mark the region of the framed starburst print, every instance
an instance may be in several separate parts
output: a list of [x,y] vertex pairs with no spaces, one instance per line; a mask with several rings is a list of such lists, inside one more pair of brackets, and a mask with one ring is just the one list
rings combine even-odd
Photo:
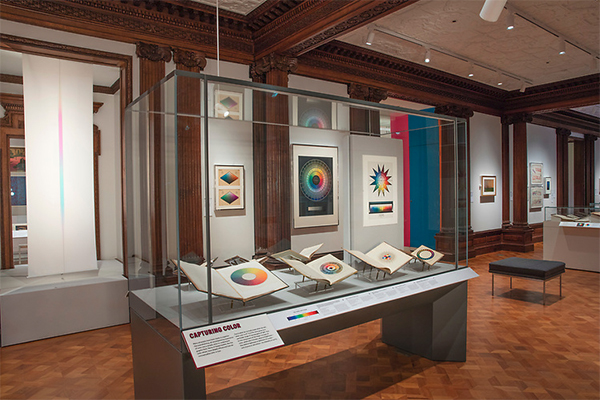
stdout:
[[394,224],[398,223],[398,193],[397,158],[395,157],[372,155],[363,155],[363,226],[370,226]]

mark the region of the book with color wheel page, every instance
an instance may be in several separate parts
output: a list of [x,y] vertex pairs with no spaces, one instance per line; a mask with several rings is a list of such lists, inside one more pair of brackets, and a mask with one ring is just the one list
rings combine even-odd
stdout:
[[386,272],[392,274],[413,259],[413,256],[406,253],[385,242],[383,242],[365,254],[357,250],[349,250],[345,249],[348,253],[370,265]]
[[[241,264],[215,269],[214,267],[211,274],[212,282],[212,294],[220,296],[240,300],[244,302],[287,288],[289,286],[258,262],[253,260]],[[198,291],[207,292],[207,268],[206,263],[199,265],[180,261],[180,266],[182,270]]]
[[432,266],[437,262],[444,256],[443,254],[427,247],[422,245],[412,252],[411,255],[418,260],[424,262],[430,266]]
[[284,259],[283,261],[299,272],[301,274],[308,278],[318,282],[324,282],[330,285],[337,283],[349,277],[358,271],[330,254],[324,256],[307,264],[305,264],[297,260],[291,259]]
[[299,253],[290,249],[286,250],[271,255],[269,256],[277,260],[285,263],[284,259],[291,259],[300,261],[304,263],[309,262],[314,255],[323,245],[323,243],[316,245],[306,248],[299,252]]

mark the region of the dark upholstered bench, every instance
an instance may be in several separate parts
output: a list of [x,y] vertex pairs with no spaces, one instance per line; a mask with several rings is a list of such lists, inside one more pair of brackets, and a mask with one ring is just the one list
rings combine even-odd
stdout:
[[565,271],[565,262],[529,259],[514,257],[509,258],[489,263],[489,272],[492,273],[492,297],[494,294],[494,275],[498,274],[510,276],[510,288],[512,291],[512,277],[518,277],[539,280],[543,280],[543,303],[545,306],[545,285],[547,281],[556,277],[560,277],[560,298],[562,298],[562,275]]

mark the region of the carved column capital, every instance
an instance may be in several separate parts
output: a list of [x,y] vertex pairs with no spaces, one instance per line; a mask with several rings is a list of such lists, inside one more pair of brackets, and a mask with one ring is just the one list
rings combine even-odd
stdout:
[[171,60],[171,50],[169,47],[146,43],[140,42],[136,42],[136,55],[140,58],[146,59],[157,62],[159,61],[170,62]]
[[388,91],[384,89],[373,87],[368,86],[356,83],[348,83],[348,93],[351,99],[356,99],[363,100],[377,103],[387,99],[388,95]]
[[274,70],[278,70],[289,74],[295,72],[298,67],[298,59],[272,53],[258,61],[255,62],[250,65],[250,78],[256,79],[261,78],[269,72]]
[[508,125],[518,123],[531,123],[533,120],[533,115],[528,113],[518,113],[516,114],[504,115],[501,119],[502,124],[506,124]]
[[173,56],[173,60],[176,65],[182,65],[188,68],[193,69],[197,69],[201,71],[207,66],[206,54],[202,52],[197,52],[185,50],[177,48],[172,48]]
[[459,118],[467,119],[473,116],[475,114],[471,108],[457,105],[453,104],[448,105],[437,106],[435,109],[435,113],[454,117]]
[[584,140],[592,142],[595,142],[598,138],[597,136],[590,134],[584,134]]
[[566,136],[566,137],[570,136],[571,132],[571,131],[565,128],[556,128],[556,134],[559,136]]

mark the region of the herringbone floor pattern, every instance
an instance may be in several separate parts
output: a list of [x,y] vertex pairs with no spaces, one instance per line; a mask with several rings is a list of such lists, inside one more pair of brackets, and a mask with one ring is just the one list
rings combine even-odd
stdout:
[[[526,254],[499,252],[471,259],[470,266],[481,275],[469,283],[467,363],[434,362],[414,355],[403,354],[380,342],[380,325],[376,321],[305,342],[208,368],[206,374],[209,399],[564,399],[600,399],[600,274],[569,270],[563,276],[563,299],[558,299],[558,279],[547,283],[547,306],[542,305],[542,284],[537,281],[513,279],[513,290],[509,292],[509,278],[496,278],[496,297],[491,298],[491,278],[487,270],[488,261],[514,256],[541,258],[542,246],[536,244],[536,251]],[[129,327],[125,325],[5,348],[1,349],[0,397],[4,399],[81,398],[104,398],[129,399],[134,398]]]

